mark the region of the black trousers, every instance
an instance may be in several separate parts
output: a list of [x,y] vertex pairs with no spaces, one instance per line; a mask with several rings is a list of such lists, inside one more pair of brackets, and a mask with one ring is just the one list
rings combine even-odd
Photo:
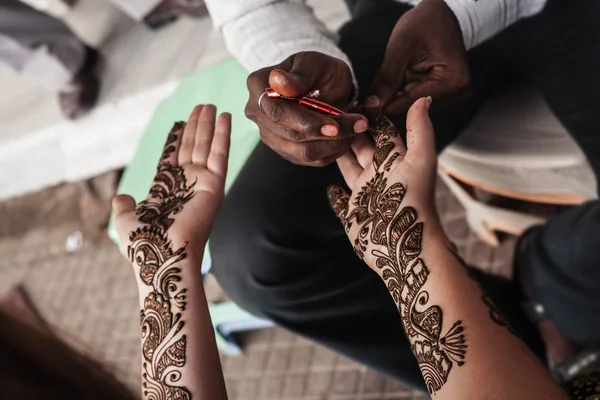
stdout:
[[[382,280],[355,256],[342,228],[329,207],[325,193],[329,184],[343,181],[336,164],[323,168],[302,167],[288,163],[261,142],[256,148],[228,194],[211,237],[211,249],[216,277],[233,300],[250,312],[270,319],[283,326],[415,387],[423,387],[421,375],[412,355],[395,306]],[[439,149],[453,140],[490,96],[516,79],[529,81],[542,92],[552,110],[584,150],[596,173],[600,175],[600,2],[593,0],[572,1],[551,0],[538,16],[521,21],[469,52],[475,94],[467,105],[433,116]],[[600,342],[600,206],[597,201],[572,209],[533,231],[525,249],[525,272],[534,294],[561,329],[579,343],[592,346]],[[389,0],[357,0],[349,2],[353,17],[341,30],[341,47],[352,60],[362,94],[366,93],[382,61],[387,41],[397,19],[411,7]],[[481,284],[507,316],[534,352],[543,358],[543,346],[534,326],[521,312],[518,291],[513,282],[474,271]]]

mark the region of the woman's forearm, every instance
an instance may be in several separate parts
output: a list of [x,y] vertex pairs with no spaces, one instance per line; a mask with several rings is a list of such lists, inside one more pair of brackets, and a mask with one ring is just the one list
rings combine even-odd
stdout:
[[175,398],[182,399],[227,399],[219,357],[204,290],[200,268],[202,256],[187,255],[185,247],[173,248],[173,243],[150,229],[145,229],[132,233],[132,243],[129,248],[130,258],[134,260],[140,298],[141,325],[142,375],[142,393],[146,399],[158,400]]
[[514,334],[509,331],[508,325],[493,304],[488,300],[451,249],[451,245],[444,234],[434,207],[436,160],[435,138],[429,112],[432,98],[420,98],[411,106],[406,119],[406,147],[396,126],[379,111],[366,109],[371,131],[375,133],[375,144],[359,134],[352,144],[352,150],[336,161],[352,194],[339,185],[331,185],[328,190],[329,201],[344,227],[357,255],[382,277],[397,306],[414,355],[423,374],[427,388],[435,398],[452,399],[564,399],[564,394],[543,366]]
[[142,379],[142,393],[144,398],[153,400],[180,399],[226,399],[226,391],[201,276],[203,252],[223,196],[231,132],[231,116],[225,113],[216,118],[216,107],[212,105],[197,105],[193,110],[186,124],[177,121],[166,137],[165,145],[158,162],[156,174],[145,199],[138,203],[129,195],[118,195],[112,200],[116,228],[121,242],[133,267],[139,291],[141,321]]
[[400,311],[402,322],[430,393],[436,397],[447,399],[530,399],[534,398],[555,399],[564,398],[564,394],[543,366],[518,337],[497,309],[485,295],[450,248],[447,240],[438,224],[438,216],[419,218],[414,207],[403,207],[387,228],[388,236],[387,249],[375,251],[377,270],[385,282]]

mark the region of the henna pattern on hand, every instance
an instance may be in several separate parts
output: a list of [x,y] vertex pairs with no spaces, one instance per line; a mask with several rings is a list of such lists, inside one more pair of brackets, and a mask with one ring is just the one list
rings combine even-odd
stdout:
[[177,122],[169,134],[159,163],[157,168],[157,172],[150,190],[151,198],[157,200],[152,202],[145,200],[141,202],[137,212],[140,222],[153,225],[161,229],[166,232],[172,224],[174,220],[171,216],[175,215],[181,211],[185,203],[193,197],[193,188],[195,182],[188,186],[186,180],[182,167],[174,167],[165,161],[176,148],[172,145],[177,139],[176,132],[182,129],[183,123]]
[[442,308],[437,305],[429,305],[429,293],[423,289],[430,272],[420,256],[424,224],[418,221],[417,211],[409,206],[400,208],[406,188],[398,182],[388,186],[387,177],[393,163],[401,154],[397,152],[390,154],[395,146],[390,139],[399,133],[387,118],[379,114],[366,115],[370,121],[371,130],[375,133],[376,148],[373,160],[375,175],[359,192],[351,204],[339,184],[328,188],[328,196],[334,210],[348,233],[354,224],[358,225],[358,234],[353,244],[355,253],[363,260],[370,242],[375,248],[370,251],[375,258],[375,267],[380,273],[397,306],[414,355],[422,372],[429,394],[439,391],[447,380],[454,365],[463,366],[467,347],[462,321],[456,321],[446,333],[442,334],[443,320]]
[[191,393],[186,387],[178,384],[182,377],[181,370],[186,361],[186,336],[183,329],[185,325],[182,314],[186,305],[186,290],[183,286],[178,263],[186,257],[185,246],[174,250],[173,245],[168,238],[167,231],[174,221],[173,216],[181,211],[183,207],[194,195],[193,187],[196,183],[187,184],[183,168],[171,165],[167,160],[175,150],[174,143],[181,132],[182,123],[177,123],[169,134],[150,193],[151,200],[139,202],[136,213],[140,222],[148,224],[130,233],[130,244],[127,250],[130,261],[139,267],[139,276],[141,281],[150,288],[151,292],[145,298],[141,312],[142,364],[143,393],[146,398],[152,400],[191,400]]

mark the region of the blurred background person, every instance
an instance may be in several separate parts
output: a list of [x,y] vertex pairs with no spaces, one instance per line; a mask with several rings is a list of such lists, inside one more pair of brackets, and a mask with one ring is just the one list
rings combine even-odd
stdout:
[[[60,109],[66,118],[74,119],[93,107],[97,101],[100,87],[97,74],[98,52],[81,41],[65,23],[18,0],[5,0],[0,3],[0,61],[8,65],[20,73],[27,76],[47,90],[58,92]],[[205,9],[203,0],[129,0],[113,2],[132,18],[145,22],[151,27],[156,28],[174,20],[178,15],[201,15]]]

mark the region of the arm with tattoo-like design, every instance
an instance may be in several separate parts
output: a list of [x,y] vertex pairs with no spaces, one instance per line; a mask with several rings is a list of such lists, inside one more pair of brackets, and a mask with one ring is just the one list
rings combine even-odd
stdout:
[[145,200],[136,205],[132,198],[125,195],[117,196],[113,202],[117,229],[124,249],[133,266],[140,297],[142,372],[142,394],[145,399],[154,400],[227,399],[219,358],[204,292],[200,268],[204,248],[217,211],[223,196],[229,146],[230,116],[224,113],[215,124],[216,110],[213,105],[195,107],[186,125],[178,122],[168,135],[149,194]]
[[428,110],[431,98],[418,100],[410,110],[407,119],[407,149],[402,141],[396,128],[384,117],[371,110],[366,110],[375,139],[374,145],[366,136],[356,138],[351,151],[337,161],[352,194],[348,195],[340,185],[330,187],[328,193],[331,204],[343,224],[356,253],[382,278],[398,309],[406,333],[430,394],[436,398],[452,399],[561,399],[565,396],[548,372],[516,335],[499,311],[467,273],[442,230],[433,202],[436,162],[433,130],[428,117]]

